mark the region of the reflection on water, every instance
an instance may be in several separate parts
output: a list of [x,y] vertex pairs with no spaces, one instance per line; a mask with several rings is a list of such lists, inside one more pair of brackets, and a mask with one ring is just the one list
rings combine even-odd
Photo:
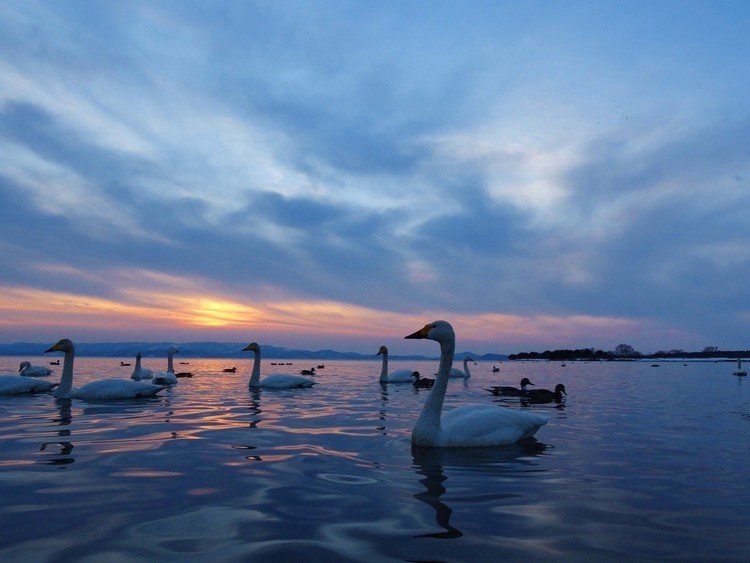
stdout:
[[[470,379],[449,381],[445,409],[468,403],[498,404],[498,408],[528,409],[551,417],[534,439],[511,447],[442,450],[411,447],[410,431],[429,391],[406,385],[379,385],[375,363],[327,361],[314,388],[303,390],[247,390],[251,361],[239,360],[237,373],[222,373],[223,360],[190,360],[191,377],[151,399],[94,403],[55,399],[50,395],[0,397],[0,557],[3,561],[135,559],[352,560],[527,560],[704,559],[745,560],[750,548],[750,496],[744,479],[749,462],[750,412],[743,382],[725,373],[724,364],[661,365],[657,380],[647,365],[602,363],[557,365],[505,362],[499,374],[489,365],[477,364]],[[562,403],[532,404],[517,398],[494,397],[484,390],[492,385],[514,384],[525,376],[548,388],[563,380],[569,394]],[[76,361],[77,386],[101,376],[130,377],[120,358],[81,358]],[[410,363],[407,367],[433,374],[435,362]],[[0,371],[19,362],[17,358],[0,358]],[[64,520],[47,516],[64,512]]]

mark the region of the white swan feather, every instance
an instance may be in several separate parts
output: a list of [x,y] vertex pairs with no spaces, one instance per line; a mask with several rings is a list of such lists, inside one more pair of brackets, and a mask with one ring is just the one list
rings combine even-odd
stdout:
[[52,346],[45,352],[60,351],[65,352],[61,381],[54,393],[55,398],[74,398],[86,400],[99,400],[128,399],[154,396],[165,387],[147,382],[111,378],[94,381],[76,389],[72,388],[73,376],[73,366],[75,354],[75,348],[73,342],[68,339],[62,339]]
[[31,364],[29,361],[24,361],[20,363],[19,372],[21,376],[30,376],[34,377],[41,376],[46,376],[51,374],[54,372],[52,370],[46,367]]
[[441,350],[440,363],[434,386],[430,392],[412,433],[412,443],[418,446],[435,447],[464,447],[503,446],[512,444],[521,439],[533,436],[540,427],[547,423],[549,418],[500,406],[482,404],[461,406],[442,415],[442,409],[455,349],[455,334],[451,325],[445,321],[437,321],[426,325],[421,329],[405,338],[429,339],[438,341]]
[[257,343],[253,342],[243,349],[243,351],[254,351],[254,360],[252,373],[248,384],[249,388],[289,389],[292,388],[303,388],[310,387],[316,383],[314,380],[299,375],[280,373],[270,374],[260,380],[261,354],[261,348]]
[[152,383],[159,385],[174,385],[178,383],[178,379],[174,373],[173,360],[173,355],[179,351],[176,348],[172,347],[167,352],[167,370],[162,372],[154,372],[152,375]]
[[376,354],[377,355],[382,355],[383,358],[379,380],[380,383],[411,383],[414,381],[413,374],[413,370],[398,370],[388,373],[388,350],[386,346],[381,346]]
[[131,375],[131,379],[136,380],[149,379],[153,379],[153,370],[141,367],[141,359],[142,355],[139,351],[136,355],[136,363],[133,371]]
[[4,374],[0,376],[0,395],[12,395],[48,391],[58,386],[58,384],[28,376],[12,375],[6,375]]

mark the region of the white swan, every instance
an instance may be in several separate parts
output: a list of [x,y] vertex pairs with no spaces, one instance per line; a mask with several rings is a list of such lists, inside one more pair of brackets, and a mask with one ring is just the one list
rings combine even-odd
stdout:
[[243,351],[254,351],[254,360],[252,373],[248,385],[251,388],[263,388],[282,389],[310,387],[316,383],[314,380],[294,374],[270,374],[260,380],[261,348],[257,343],[253,342],[243,349]]
[[133,371],[131,375],[131,379],[136,380],[149,379],[153,379],[153,370],[146,368],[141,368],[141,359],[142,355],[139,351],[136,355],[136,363]]
[[61,381],[58,388],[54,391],[54,396],[60,398],[74,398],[86,400],[102,400],[139,398],[155,395],[165,387],[147,382],[134,381],[126,379],[103,379],[89,383],[78,389],[72,388],[74,356],[75,350],[73,342],[68,339],[62,339],[52,346],[45,352],[60,351],[65,352]]
[[178,379],[174,373],[173,360],[173,355],[179,351],[175,348],[171,346],[167,353],[167,370],[163,372],[156,372],[152,374],[152,383],[158,385],[174,385],[178,383]]
[[19,372],[21,376],[30,376],[34,377],[39,376],[46,376],[52,374],[52,370],[43,366],[32,365],[29,361],[24,361],[20,363]]
[[532,436],[543,425],[547,423],[548,418],[508,408],[483,404],[462,406],[449,411],[440,419],[455,349],[455,335],[452,327],[447,321],[437,321],[426,325],[420,330],[404,338],[421,339],[425,338],[437,341],[440,345],[441,352],[439,368],[434,386],[430,392],[412,433],[412,443],[418,446],[437,447],[455,447],[500,446],[512,444],[521,439]]
[[742,363],[740,358],[738,358],[737,361],[737,371],[733,372],[733,375],[740,376],[744,376],[748,375],[746,371],[742,369]]
[[14,375],[6,375],[0,375],[0,395],[11,395],[49,391],[60,384],[54,383],[28,376]]
[[379,381],[381,383],[410,383],[414,382],[413,374],[413,370],[397,370],[388,374],[388,350],[386,346],[381,346],[376,354],[383,356],[380,376]]
[[471,357],[465,357],[463,361],[463,371],[459,369],[455,368],[451,368],[449,378],[470,378],[471,376],[468,364],[468,362],[475,362]]

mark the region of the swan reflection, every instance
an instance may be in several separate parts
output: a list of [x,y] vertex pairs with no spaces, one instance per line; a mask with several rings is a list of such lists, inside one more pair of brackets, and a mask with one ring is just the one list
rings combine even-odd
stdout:
[[[413,495],[418,500],[430,506],[435,512],[436,523],[444,531],[422,534],[415,536],[443,539],[452,539],[462,537],[463,533],[450,523],[452,508],[440,499],[447,491],[447,470],[455,470],[459,474],[467,471],[485,473],[488,479],[479,482],[493,483],[492,477],[522,470],[533,463],[532,458],[544,452],[547,446],[532,437],[507,447],[469,448],[431,448],[412,445],[413,467],[418,475],[424,477],[418,480],[425,489]],[[492,492],[491,499],[513,498],[516,494]]]
[[[44,462],[45,464],[63,466],[71,464],[75,462],[75,458],[71,455],[74,445],[71,441],[65,440],[50,442],[44,442],[40,444],[40,452],[52,453],[53,457]],[[71,399],[56,399],[55,401],[58,411],[58,416],[51,421],[61,427],[65,427],[70,425],[72,421],[71,404]],[[57,436],[61,438],[67,438],[71,436],[71,432],[69,428],[61,428],[57,430]],[[58,446],[58,452],[53,451],[55,446]]]

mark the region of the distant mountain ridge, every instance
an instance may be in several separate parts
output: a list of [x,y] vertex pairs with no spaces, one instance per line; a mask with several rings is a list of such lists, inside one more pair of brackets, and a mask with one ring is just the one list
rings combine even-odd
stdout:
[[[253,358],[253,353],[241,351],[247,344],[230,342],[189,342],[185,343],[163,342],[126,342],[122,343],[76,343],[76,355],[83,357],[133,357],[139,352],[145,357],[164,357],[168,348],[173,346],[179,349],[179,357],[191,358]],[[328,349],[314,351],[292,349],[262,344],[263,357],[275,359],[350,360],[374,360],[376,355],[351,352],[344,352]],[[17,342],[19,343],[0,344],[0,356],[40,356],[52,343],[39,343]],[[499,354],[474,354],[470,352],[462,352],[455,355],[456,361],[461,361],[467,356],[477,361],[505,361],[507,356]],[[436,360],[439,358],[420,355],[397,355],[389,354],[391,360]]]

